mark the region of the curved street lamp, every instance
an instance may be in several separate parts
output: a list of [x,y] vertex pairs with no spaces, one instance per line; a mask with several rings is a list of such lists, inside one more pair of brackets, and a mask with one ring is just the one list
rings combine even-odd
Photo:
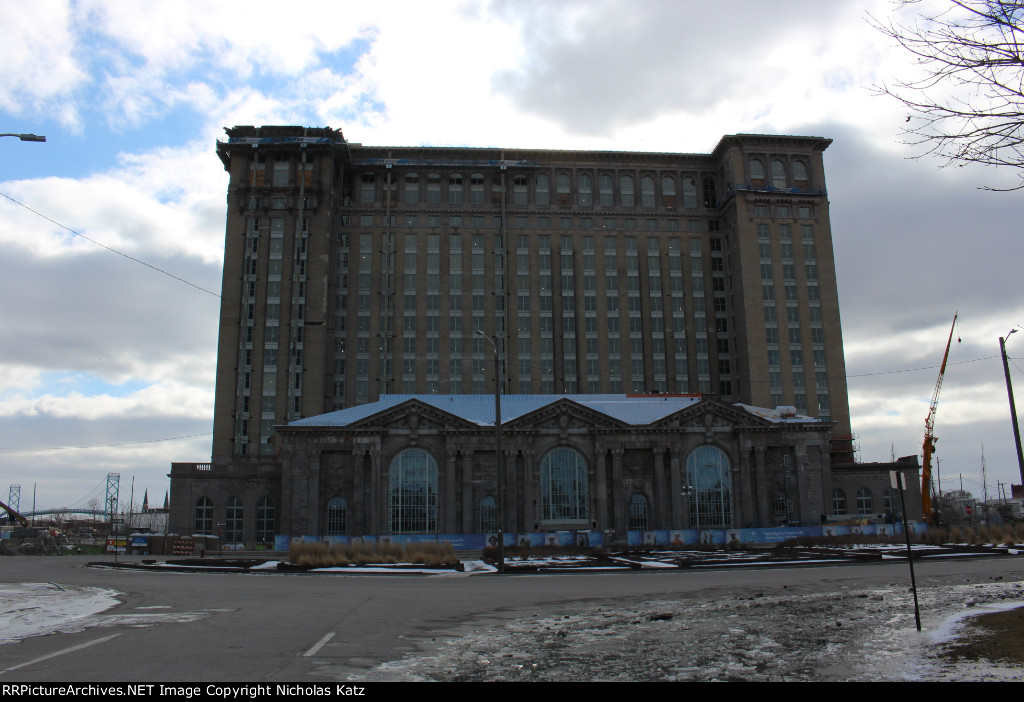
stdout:
[[496,454],[497,496],[497,568],[499,575],[505,572],[504,547],[504,517],[505,507],[504,484],[504,474],[505,468],[502,450],[502,437],[500,395],[500,375],[499,354],[497,342],[480,329],[474,330],[474,335],[478,335],[489,341],[494,350],[495,415]]
[[21,141],[36,142],[46,142],[46,138],[45,136],[26,133],[21,134],[15,133],[2,133],[0,137],[18,137]]

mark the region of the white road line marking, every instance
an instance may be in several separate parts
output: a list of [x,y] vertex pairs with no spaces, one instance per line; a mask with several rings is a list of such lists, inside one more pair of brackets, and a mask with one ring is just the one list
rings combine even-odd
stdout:
[[302,655],[305,657],[309,657],[315,655],[335,634],[335,632],[330,632],[327,634],[307,651]]
[[49,654],[35,659],[6,669],[0,672],[9,672],[71,652],[86,648],[94,645],[108,641],[121,635],[119,632],[96,640],[78,645]]

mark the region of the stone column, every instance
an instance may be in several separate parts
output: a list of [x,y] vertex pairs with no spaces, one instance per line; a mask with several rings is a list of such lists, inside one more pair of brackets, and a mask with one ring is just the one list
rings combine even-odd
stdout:
[[597,512],[595,520],[597,523],[597,528],[603,532],[609,528],[608,518],[607,501],[608,497],[606,469],[606,449],[602,446],[597,446],[596,455],[595,475],[596,489],[596,504]]
[[738,515],[737,526],[742,527],[747,523],[753,520],[754,513],[753,508],[750,457],[750,447],[743,442],[740,451],[740,481],[741,497],[740,502],[742,513]]
[[822,513],[828,515],[832,514],[832,493],[834,486],[831,471],[831,458],[826,446],[819,446],[818,457],[818,468],[821,474],[822,504]]
[[765,460],[766,448],[762,446],[755,447],[755,472],[757,487],[757,518],[760,525],[763,526],[770,524],[770,516],[768,500],[768,491],[769,493],[766,471]]
[[365,506],[367,502],[365,474],[365,452],[354,449],[350,455],[350,462],[353,474],[353,488],[351,501],[347,508],[352,512],[353,518],[350,523],[346,525],[346,530],[349,534],[353,534],[353,526],[355,527],[356,535],[361,536],[367,533],[368,529],[367,516]]
[[456,458],[458,450],[455,446],[449,446],[447,450],[447,456],[445,464],[444,487],[444,500],[441,506],[444,517],[443,521],[445,533],[452,534],[457,533],[456,522],[457,511],[456,506]]
[[665,516],[664,459],[664,447],[659,446],[654,449],[653,457],[654,461],[654,488],[652,497],[654,504],[654,524],[648,526],[658,530],[670,527],[666,521]]
[[381,465],[381,450],[377,448],[368,451],[371,462],[370,474],[371,492],[370,530],[373,535],[380,536],[388,533],[385,524],[388,512],[387,495],[387,487],[383,481]]
[[320,475],[322,454],[321,449],[316,449],[310,452],[308,475],[309,475],[308,488],[304,508],[300,513],[303,517],[304,525],[303,534],[319,536]]
[[[295,452],[289,448],[283,452],[281,462],[282,468],[280,489],[282,512],[280,523],[280,533],[293,537],[299,535],[296,530],[292,507],[292,475]],[[195,529],[194,514],[195,507],[194,503],[190,500],[188,516],[189,534]]]
[[685,503],[682,495],[684,475],[677,449],[670,451],[670,474],[672,515],[670,529],[681,529],[688,528],[688,511],[684,508],[689,503]]
[[472,462],[473,456],[471,451],[463,449],[462,452],[462,516],[463,520],[462,529],[463,533],[477,533],[480,529],[473,521],[473,509],[475,498],[473,492],[473,473]]
[[523,450],[522,455],[523,495],[523,519],[522,532],[527,533],[535,531],[535,526],[538,522],[536,510],[537,491],[536,480],[536,470],[534,464],[535,451],[531,450]]
[[807,482],[806,463],[807,460],[806,449],[803,445],[799,445],[794,448],[795,459],[796,495],[796,504],[794,507],[796,513],[801,522],[808,521],[813,519],[813,523],[818,523],[818,515],[810,515],[811,503],[809,497],[806,493],[811,487]]
[[518,530],[519,520],[518,501],[517,497],[519,493],[517,481],[517,449],[503,449],[502,463],[501,467],[505,472],[504,486],[505,490],[505,522],[503,526],[504,534],[515,534]]
[[612,481],[611,498],[613,502],[612,510],[616,535],[616,540],[626,537],[626,526],[623,513],[624,491],[622,479],[622,461],[624,449],[620,447],[612,448]]

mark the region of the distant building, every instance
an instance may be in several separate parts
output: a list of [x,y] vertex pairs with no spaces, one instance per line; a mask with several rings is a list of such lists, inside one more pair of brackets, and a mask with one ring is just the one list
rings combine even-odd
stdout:
[[[193,530],[209,499],[214,520],[226,519],[232,498],[255,520],[260,499],[274,501],[274,531],[294,517],[267,485],[261,498],[255,482],[243,497],[231,493],[199,494],[192,475],[229,482],[238,476],[272,476],[282,470],[289,424],[374,402],[394,393],[443,396],[491,394],[495,384],[490,338],[500,348],[502,392],[512,395],[696,394],[720,398],[723,406],[792,407],[799,415],[820,420],[814,430],[826,460],[853,461],[844,358],[822,154],[831,140],[819,137],[726,135],[709,154],[595,152],[528,149],[368,146],[347,142],[338,129],[291,127],[234,127],[216,149],[230,175],[212,457],[202,470],[177,464],[172,476],[172,529]],[[732,513],[766,522],[758,509]]]

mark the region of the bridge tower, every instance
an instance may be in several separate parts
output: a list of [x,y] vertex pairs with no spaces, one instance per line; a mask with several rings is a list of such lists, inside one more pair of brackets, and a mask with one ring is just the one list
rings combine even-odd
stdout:
[[108,473],[106,487],[106,497],[105,508],[108,513],[108,518],[112,521],[117,516],[119,489],[119,473]]
[[11,484],[9,487],[9,493],[7,503],[8,506],[16,512],[20,512],[20,496],[21,488],[20,484]]

